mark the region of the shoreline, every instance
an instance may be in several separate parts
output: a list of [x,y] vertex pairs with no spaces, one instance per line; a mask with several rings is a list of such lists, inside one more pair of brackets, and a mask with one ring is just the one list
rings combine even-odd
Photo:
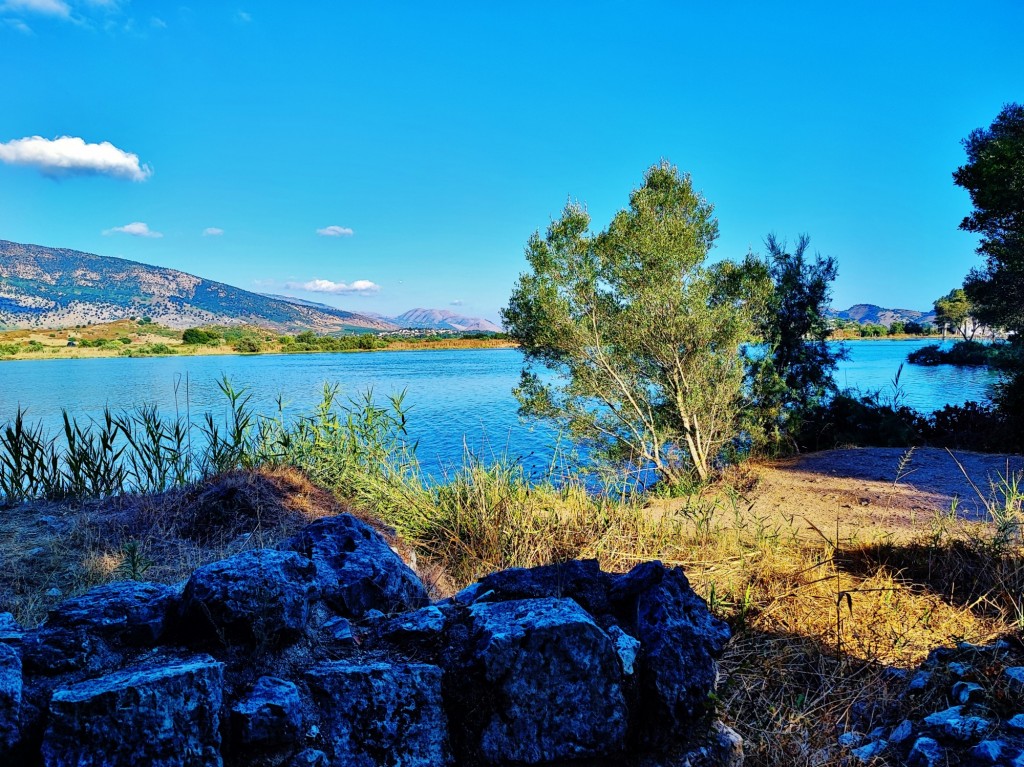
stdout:
[[[162,357],[254,356],[295,356],[317,354],[341,354],[412,351],[493,350],[518,348],[518,344],[508,341],[450,340],[452,341],[395,342],[384,348],[376,349],[318,350],[287,351],[279,347],[257,352],[243,352],[221,347],[197,348],[182,344],[166,344],[175,351],[168,353],[123,354],[107,349],[80,349],[53,345],[44,350],[36,352],[20,352],[14,355],[0,356],[0,363],[13,362],[104,359],[142,359]],[[189,351],[177,351],[187,347]]]

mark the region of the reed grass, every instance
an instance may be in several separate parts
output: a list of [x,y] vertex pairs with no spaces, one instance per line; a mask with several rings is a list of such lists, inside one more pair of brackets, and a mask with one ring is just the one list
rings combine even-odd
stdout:
[[[577,558],[596,558],[606,570],[623,571],[648,558],[684,567],[694,587],[735,631],[726,654],[718,706],[747,742],[747,764],[837,765],[844,762],[834,737],[857,706],[897,703],[898,684],[885,668],[915,666],[934,646],[985,641],[1024,630],[1024,480],[1008,471],[985,489],[975,486],[990,518],[981,522],[964,521],[954,509],[936,515],[913,542],[898,542],[866,531],[855,541],[824,530],[800,528],[791,516],[756,514],[739,482],[700,488],[677,499],[609,483],[601,491],[572,476],[529,477],[519,463],[503,456],[487,463],[469,455],[439,482],[425,477],[408,436],[404,396],[341,398],[337,387],[325,386],[321,403],[310,413],[292,420],[255,414],[249,394],[222,381],[227,417],[167,416],[149,407],[81,424],[65,413],[61,433],[48,434],[19,411],[0,433],[0,495],[8,508],[0,517],[7,565],[0,574],[0,610],[13,609],[24,622],[39,621],[56,598],[45,596],[54,587],[65,596],[101,582],[130,576],[179,583],[194,567],[246,548],[272,545],[310,519],[347,510],[395,529],[439,595],[451,592],[496,569],[537,565]],[[906,459],[894,468],[897,478],[906,470]]]

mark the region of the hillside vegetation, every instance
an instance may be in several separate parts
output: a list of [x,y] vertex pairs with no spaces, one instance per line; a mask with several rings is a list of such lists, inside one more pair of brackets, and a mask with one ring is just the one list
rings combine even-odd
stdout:
[[325,306],[302,306],[175,270],[66,249],[20,244],[0,239],[0,328],[50,328],[116,321],[133,316],[147,316],[161,324],[178,329],[207,324],[251,324],[286,331],[313,329],[323,333],[355,329],[389,330],[397,327],[388,322]]

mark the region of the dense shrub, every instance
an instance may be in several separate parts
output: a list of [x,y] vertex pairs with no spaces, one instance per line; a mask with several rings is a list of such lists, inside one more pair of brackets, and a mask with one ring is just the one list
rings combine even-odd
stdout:
[[937,344],[927,345],[911,352],[908,356],[909,363],[927,366],[946,364],[963,367],[980,366],[987,366],[999,369],[1012,369],[1020,364],[1020,353],[1008,343],[986,344],[975,341],[959,341],[949,349],[943,349]]
[[184,344],[193,345],[211,344],[220,340],[217,334],[197,328],[190,328],[183,331],[182,339]]

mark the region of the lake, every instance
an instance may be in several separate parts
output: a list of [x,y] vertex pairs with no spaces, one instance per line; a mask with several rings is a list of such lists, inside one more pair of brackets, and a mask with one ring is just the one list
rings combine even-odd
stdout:
[[[107,405],[116,410],[155,403],[166,413],[185,412],[186,400],[191,414],[226,410],[217,383],[225,374],[236,387],[249,388],[258,411],[276,413],[278,394],[284,397],[287,415],[303,414],[320,401],[324,382],[339,384],[346,395],[357,396],[371,386],[378,396],[406,390],[410,437],[418,442],[418,454],[425,470],[437,477],[461,461],[465,447],[486,460],[501,453],[522,461],[534,472],[543,472],[552,458],[555,435],[549,428],[519,422],[512,390],[518,381],[522,354],[513,349],[499,349],[239,356],[217,356],[8,361],[0,363],[0,424],[10,418],[19,406],[27,409],[30,421],[41,420],[54,430],[59,427],[62,407],[78,416],[97,417]],[[925,412],[971,399],[983,400],[995,376],[987,370],[942,366],[929,368],[905,365],[900,382],[904,403]],[[892,394],[891,381],[910,350],[935,341],[862,340],[846,343],[851,355],[836,371],[837,384],[865,392],[881,389],[883,396]]]

